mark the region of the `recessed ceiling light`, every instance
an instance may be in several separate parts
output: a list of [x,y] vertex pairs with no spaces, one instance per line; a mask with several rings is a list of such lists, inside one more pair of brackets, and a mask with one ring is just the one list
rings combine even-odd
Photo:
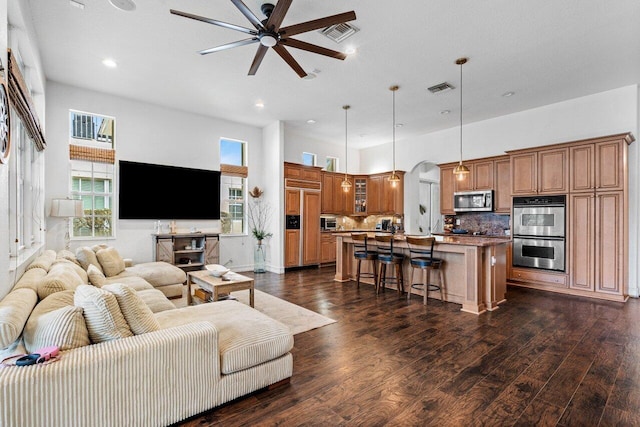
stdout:
[[264,108],[265,105],[264,104],[262,101],[258,101],[254,103],[255,107],[260,108]]
[[117,67],[117,63],[113,59],[109,58],[107,58],[102,61],[102,63],[103,65],[109,68],[115,68]]
[[400,128],[404,126],[402,123],[398,123],[394,126],[397,128]]
[[79,9],[83,10],[85,7],[85,5],[84,4],[74,0],[70,0],[70,5]]
[[516,92],[510,91],[507,92],[501,95],[504,97],[510,97],[516,94],[514,93]]
[[450,114],[451,111],[446,109],[441,111],[440,110],[440,114],[445,115]]
[[315,124],[316,122],[317,121],[313,119],[309,119],[305,122],[308,124]]
[[350,55],[355,54],[357,51],[355,47],[347,47],[345,51],[345,54]]
[[125,11],[132,11],[136,9],[136,5],[133,0],[109,0],[109,1],[112,5],[118,9]]

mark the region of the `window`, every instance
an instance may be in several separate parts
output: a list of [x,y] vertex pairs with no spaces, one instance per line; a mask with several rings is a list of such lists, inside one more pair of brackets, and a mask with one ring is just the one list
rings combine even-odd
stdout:
[[302,157],[302,163],[305,165],[312,166],[316,166],[316,154],[312,153],[303,152]]
[[101,115],[70,110],[69,115],[70,169],[70,195],[72,199],[82,200],[83,210],[83,218],[73,218],[70,234],[71,238],[80,239],[101,239],[115,237],[114,200],[115,166],[115,152],[114,148],[115,136],[115,118]]
[[247,171],[246,164],[246,143],[241,141],[232,140],[231,139],[220,139],[220,169],[222,174],[221,179],[221,233],[230,235],[246,233],[246,184]]
[[99,238],[114,237],[113,202],[114,196],[113,192],[114,184],[114,164],[77,160],[71,160],[71,198],[82,200],[84,217],[80,218],[74,218],[71,236],[77,238]]
[[326,159],[326,168],[325,166],[326,171],[333,172],[337,172],[338,168],[338,159],[334,157],[327,156]]
[[17,114],[12,111],[11,133],[12,137],[12,147],[10,159],[9,211],[10,247],[10,256],[17,257],[25,251],[44,241],[43,220],[44,209],[42,205],[44,162],[43,153],[38,151],[35,145],[28,135],[25,127]]
[[73,141],[82,145],[106,146],[113,149],[114,143],[114,134],[115,122],[115,118],[70,110],[70,136]]

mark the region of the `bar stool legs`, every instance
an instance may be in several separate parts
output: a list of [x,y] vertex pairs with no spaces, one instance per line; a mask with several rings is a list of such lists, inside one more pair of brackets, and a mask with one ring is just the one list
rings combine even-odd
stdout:
[[[412,274],[411,281],[412,283],[415,269],[417,268],[421,269],[422,283],[411,284],[411,288],[419,289],[420,288],[424,289],[423,304],[427,305],[428,292],[431,291],[439,290],[441,295],[441,301],[444,301],[444,285],[445,287],[444,276],[442,266],[442,260],[435,266],[425,267],[421,268],[412,266]],[[439,275],[439,281],[438,285],[430,284],[430,274],[432,270],[437,270]],[[410,300],[411,294],[411,289],[409,289],[407,296],[407,300]]]
[[[390,263],[380,262],[380,270],[379,279],[376,283],[376,295],[378,295],[381,287],[384,293],[386,283],[395,283],[400,296],[404,291],[404,278],[401,264],[396,262]],[[386,274],[386,268],[387,264],[395,265],[395,276],[387,278]]]
[[357,288],[359,288],[361,275],[361,265],[363,260],[368,261],[372,261],[373,265],[373,273],[370,273],[374,276],[372,276],[374,279],[374,284],[376,285],[376,289],[377,289],[378,281],[379,281],[377,272],[378,268],[377,264],[377,260],[373,259],[366,259],[358,258],[357,261],[357,270],[356,274]]

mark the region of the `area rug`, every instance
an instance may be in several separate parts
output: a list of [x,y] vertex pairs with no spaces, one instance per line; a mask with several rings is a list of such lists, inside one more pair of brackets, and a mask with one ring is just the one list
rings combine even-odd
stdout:
[[[294,335],[334,323],[336,321],[308,309],[286,301],[266,293],[259,290],[255,290],[254,301],[255,308],[270,317],[279,321],[289,327]],[[241,302],[247,304],[249,303],[249,290],[239,291],[233,292],[230,294]]]

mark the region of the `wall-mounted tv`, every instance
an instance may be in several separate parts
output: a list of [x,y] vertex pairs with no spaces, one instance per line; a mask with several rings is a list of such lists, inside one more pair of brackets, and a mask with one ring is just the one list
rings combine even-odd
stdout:
[[187,168],[164,165],[142,163],[119,160],[119,219],[184,220],[220,220],[220,171]]

